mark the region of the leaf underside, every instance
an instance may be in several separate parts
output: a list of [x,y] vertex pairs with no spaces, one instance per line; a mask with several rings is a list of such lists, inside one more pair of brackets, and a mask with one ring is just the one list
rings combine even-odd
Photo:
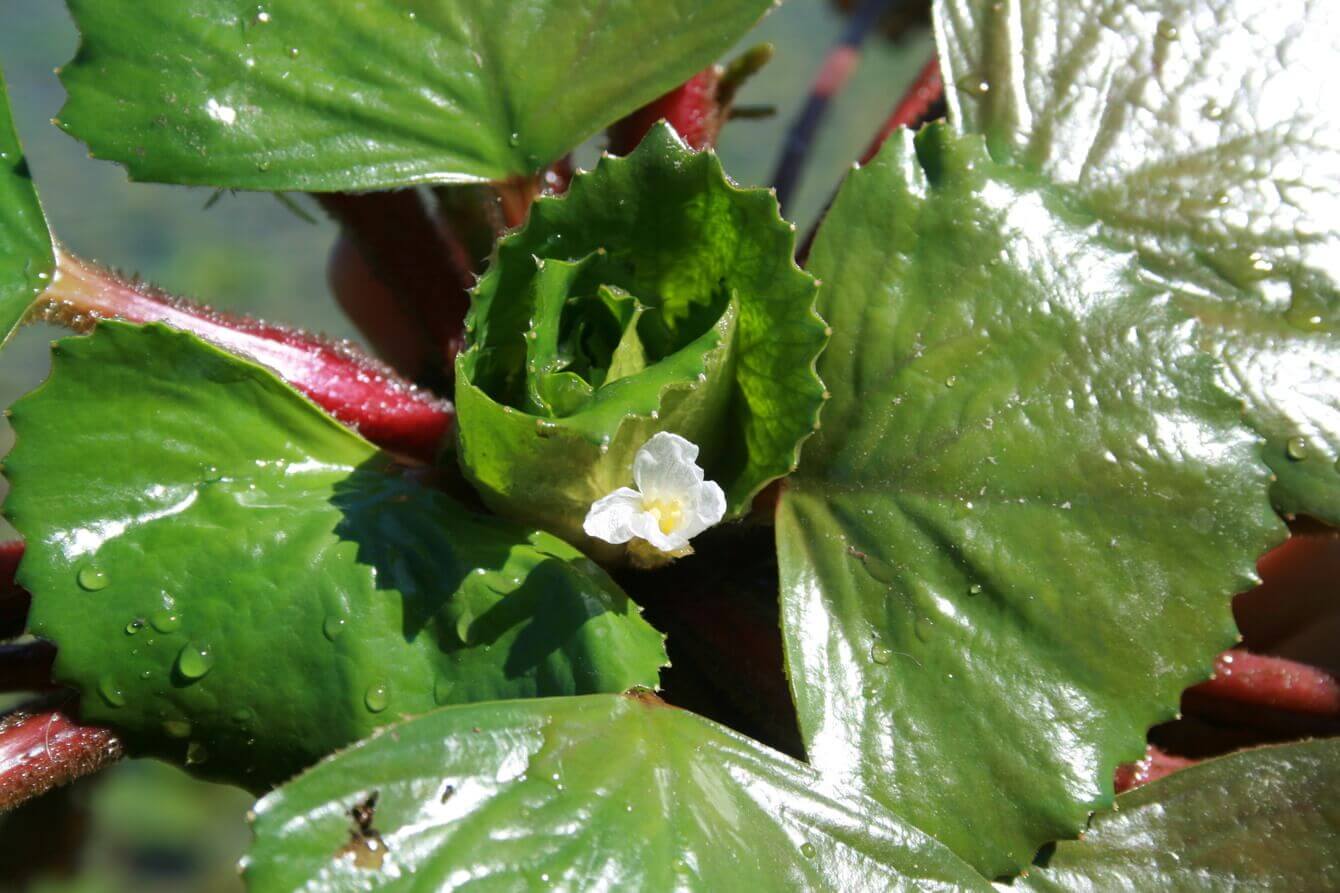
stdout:
[[17,441],[6,468],[13,487],[5,511],[28,542],[18,579],[34,596],[29,628],[58,645],[55,677],[81,690],[83,718],[119,728],[135,750],[186,762],[202,774],[255,787],[273,783],[403,715],[418,714],[444,703],[623,690],[633,685],[655,686],[664,657],[662,638],[609,578],[576,550],[550,535],[469,513],[443,495],[395,474],[390,458],[322,413],[267,370],[165,327],[103,322],[93,336],[64,339],[55,345],[52,378],[12,408]]
[[780,505],[777,532],[787,664],[810,761],[823,772],[858,779],[881,803],[947,844],[990,878],[1016,872],[1043,842],[1079,833],[1089,812],[1111,805],[1113,768],[1142,754],[1147,727],[1174,714],[1182,688],[1209,675],[1214,654],[1237,639],[1228,598],[1255,582],[1254,560],[1284,533],[1267,497],[1268,471],[1259,460],[1259,442],[1240,422],[1237,404],[1216,386],[1214,361],[1194,347],[1194,325],[1139,275],[1132,256],[1107,248],[1090,222],[1028,173],[992,162],[979,138],[958,138],[943,126],[895,136],[875,162],[850,177],[820,232],[809,267],[822,281],[819,309],[835,330],[819,369],[833,396]]
[[1340,788],[1340,738],[1256,749],[1227,756],[1186,769],[1117,798],[1117,810],[1096,816],[1083,840],[1060,842],[1043,867],[1034,868],[1013,886],[1023,890],[1108,893],[1154,893],[1193,890],[1340,890],[1340,803],[1333,794]]
[[55,264],[49,232],[12,120],[4,81],[0,76],[0,347],[19,326],[36,297],[44,290]]
[[582,0],[266,0],[190,0],[147,4],[139,0],[68,0],[83,38],[77,56],[61,73],[70,99],[59,116],[62,127],[88,144],[93,156],[121,162],[135,179],[244,189],[326,191],[385,189],[417,183],[504,179],[533,172],[567,153],[591,134],[691,77],[731,47],[770,8],[771,0],[607,0],[598,4]]
[[[819,778],[813,770],[693,714],[634,696],[604,695],[452,707],[409,721],[329,759],[262,800],[256,808],[255,841],[244,872],[250,891],[459,888],[586,890],[990,890],[989,885],[934,840],[883,813],[876,804]],[[376,793],[374,816],[364,827],[352,821],[350,811]]]
[[1340,524],[1340,200],[1340,104],[1330,100],[1340,89],[1335,53],[1340,43],[1340,23],[1329,0],[1146,0],[1094,3],[1071,0],[938,0],[936,18],[950,120],[966,130],[985,134],[995,157],[1015,159],[1075,188],[1111,240],[1137,251],[1150,276],[1177,291],[1179,303],[1204,321],[1205,347],[1221,359],[1223,386],[1245,401],[1247,418],[1267,440],[1266,459],[1279,478],[1273,496],[1281,510]]

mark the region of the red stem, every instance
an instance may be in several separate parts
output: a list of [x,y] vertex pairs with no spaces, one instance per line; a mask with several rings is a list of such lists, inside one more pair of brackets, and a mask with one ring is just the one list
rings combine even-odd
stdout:
[[39,640],[13,644],[0,644],[0,692],[35,692],[52,690],[59,687],[50,678],[56,650],[51,643]]
[[450,404],[404,381],[393,370],[347,344],[319,338],[297,330],[249,318],[226,315],[206,307],[177,299],[144,285],[125,282],[109,272],[62,251],[58,258],[58,272],[37,310],[46,320],[82,331],[90,330],[96,318],[117,318],[133,322],[162,322],[192,333],[228,351],[266,365],[340,421],[386,449],[431,462],[439,445],[452,426],[455,416]]
[[887,139],[899,128],[914,126],[926,118],[934,106],[944,98],[944,88],[938,58],[933,55],[922,69],[912,85],[899,101],[877,135],[861,158],[861,164],[865,164],[872,160]]
[[699,150],[715,146],[724,119],[723,110],[716,98],[723,69],[713,66],[699,73],[679,87],[667,93],[609,127],[609,151],[616,155],[626,155],[635,149],[649,130],[663,118],[674,128],[691,148]]
[[121,743],[110,730],[76,724],[61,708],[38,713],[16,712],[0,719],[0,812],[6,811],[49,790],[106,767],[124,755]]
[[419,341],[416,368],[403,369],[407,375],[434,385],[451,380],[450,345],[459,339],[468,305],[468,290],[473,286],[475,269],[451,228],[427,208],[415,189],[361,194],[329,193],[317,196],[322,206],[352,238],[375,277],[385,285],[394,299],[392,306],[381,308],[382,313],[400,316]]
[[12,638],[20,634],[23,630],[30,600],[29,594],[15,583],[16,572],[24,551],[24,544],[20,539],[0,543],[0,640]]
[[1196,763],[1196,760],[1169,754],[1154,745],[1149,745],[1145,757],[1137,762],[1121,765],[1115,772],[1115,791],[1119,794],[1149,782],[1157,780]]
[[1234,701],[1313,715],[1340,717],[1340,681],[1330,674],[1317,668],[1282,658],[1235,650],[1223,653],[1217,660],[1214,678],[1189,690],[1201,696]]

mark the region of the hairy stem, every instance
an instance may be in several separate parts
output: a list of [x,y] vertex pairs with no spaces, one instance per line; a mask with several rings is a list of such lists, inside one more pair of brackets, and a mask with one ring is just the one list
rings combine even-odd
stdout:
[[475,270],[470,257],[447,222],[432,214],[415,189],[362,194],[328,193],[317,196],[321,205],[352,239],[375,277],[384,285],[395,300],[381,312],[401,317],[418,340],[414,367],[400,370],[409,376],[435,388],[451,380],[451,346],[458,342],[468,304],[468,290],[473,286]]
[[160,322],[188,331],[228,351],[266,365],[332,415],[381,447],[430,462],[443,438],[451,429],[455,416],[450,404],[400,378],[393,370],[348,344],[319,338],[294,329],[248,318],[231,316],[171,296],[140,283],[127,282],[110,272],[61,250],[53,282],[34,309],[33,316],[80,331],[89,331],[98,318],[116,318],[138,323]]
[[119,739],[110,730],[77,724],[61,707],[49,706],[34,710],[20,710],[0,718],[0,812],[7,811],[47,791],[104,768],[122,757],[123,749]]

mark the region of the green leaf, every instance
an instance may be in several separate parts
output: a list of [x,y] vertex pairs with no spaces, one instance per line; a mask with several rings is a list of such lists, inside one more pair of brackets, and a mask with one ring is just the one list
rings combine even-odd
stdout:
[[1340,787],[1340,738],[1249,750],[1194,766],[1117,798],[1117,810],[1096,816],[1082,841],[1060,843],[1044,867],[1033,869],[1014,886],[1024,890],[1156,893],[1160,891],[1259,890],[1340,890],[1340,803],[1334,795]]
[[663,123],[627,158],[604,157],[593,172],[575,178],[566,197],[537,200],[525,228],[504,239],[474,294],[468,329],[470,343],[458,362],[457,399],[461,466],[491,507],[582,542],[581,522],[593,501],[632,481],[632,457],[654,432],[666,430],[682,435],[702,447],[700,465],[727,493],[730,516],[741,514],[763,485],[794,470],[802,441],[813,431],[825,394],[813,366],[826,341],[825,324],[814,312],[815,282],[793,264],[794,228],[779,218],[775,198],[768,190],[739,188],[726,178],[715,154],[691,152]]
[[444,703],[623,690],[633,685],[654,686],[665,659],[661,637],[606,575],[574,549],[552,536],[469,513],[441,494],[395,474],[391,459],[322,413],[268,371],[166,327],[102,323],[94,336],[57,342],[51,379],[12,408],[17,443],[6,465],[13,488],[5,508],[28,544],[18,578],[34,595],[30,629],[59,645],[55,676],[81,689],[83,718],[119,727],[137,750],[198,764],[201,773],[256,786],[276,781],[391,721]]
[[4,81],[0,75],[0,347],[14,333],[37,296],[45,289],[55,265],[50,235],[11,117]]
[[1223,385],[1246,402],[1248,419],[1268,441],[1266,460],[1280,478],[1273,495],[1281,509],[1340,523],[1340,248],[1340,104],[1328,100],[1340,87],[1335,58],[1340,26],[1329,4],[1304,0],[1160,0],[1099,4],[1065,0],[940,0],[936,6],[938,41],[946,77],[950,119],[967,130],[985,133],[996,158],[1014,158],[1076,188],[1112,240],[1136,250],[1153,277],[1178,291],[1180,303],[1203,320],[1206,347],[1223,360]]
[[505,179],[535,171],[566,154],[588,136],[694,75],[731,47],[772,5],[771,0],[538,0],[522,3],[505,0],[181,0],[147,5],[140,0],[70,0],[69,5],[83,37],[79,52],[61,74],[70,98],[59,119],[65,129],[88,144],[94,156],[123,163],[135,179],[247,189],[325,191],[382,189],[418,183]]
[[[700,717],[638,696],[598,696],[452,707],[418,718],[323,762],[262,800],[256,808],[255,842],[244,872],[250,891],[456,888],[590,890],[990,890],[990,886],[935,841],[884,813],[877,805],[819,777],[813,770]],[[350,810],[376,798],[371,820],[359,825]]]
[[1209,675],[1215,654],[1237,639],[1228,597],[1255,582],[1254,560],[1284,533],[1270,506],[1258,442],[1240,423],[1237,404],[1216,387],[1214,361],[1193,346],[1192,327],[1139,277],[1133,257],[1107,248],[1088,221],[1026,171],[992,162],[979,138],[957,138],[943,126],[895,137],[872,165],[850,176],[820,233],[809,266],[823,282],[819,308],[835,330],[819,370],[834,395],[779,508],[777,530],[787,661],[809,759],[825,772],[858,776],[878,800],[955,850],[989,877],[1015,872],[1046,840],[1078,834],[1089,811],[1111,804],[1114,766],[1141,756],[1148,726],[1175,713],[1182,688]]

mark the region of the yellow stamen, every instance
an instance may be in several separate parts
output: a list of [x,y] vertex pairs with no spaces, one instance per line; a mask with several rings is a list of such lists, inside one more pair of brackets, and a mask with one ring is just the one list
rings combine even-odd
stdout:
[[656,519],[662,533],[668,535],[679,526],[683,515],[682,507],[679,501],[658,501],[644,501],[644,509]]

